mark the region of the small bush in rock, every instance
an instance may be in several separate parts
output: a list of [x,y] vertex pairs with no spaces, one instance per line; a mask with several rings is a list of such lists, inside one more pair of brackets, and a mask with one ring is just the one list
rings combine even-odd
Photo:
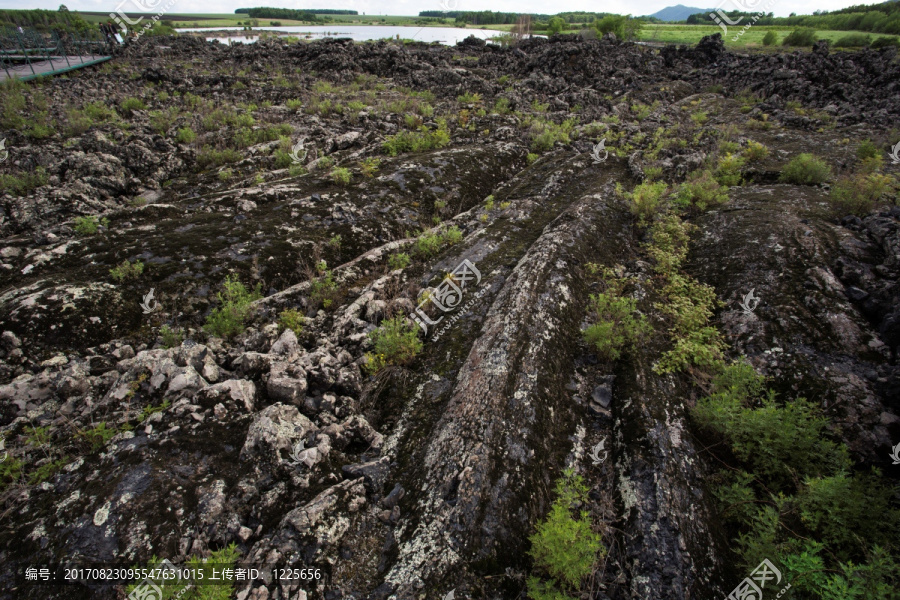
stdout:
[[126,280],[139,277],[143,272],[145,264],[138,260],[132,263],[128,260],[126,260],[110,270],[111,277],[120,283]]
[[369,371],[374,373],[389,365],[407,365],[421,352],[423,345],[417,334],[418,330],[417,326],[402,315],[398,315],[391,319],[383,321],[380,327],[368,335],[374,346],[373,352],[366,354],[367,361],[366,366]]
[[584,579],[591,573],[597,557],[604,554],[601,535],[593,530],[589,511],[577,509],[587,504],[589,489],[582,477],[570,469],[556,483],[556,496],[546,520],[538,524],[535,532],[529,539],[532,545],[529,554],[533,557],[535,571],[548,579],[532,575],[528,580],[528,596],[534,600],[556,600],[572,598],[568,594],[578,592]]
[[243,331],[245,322],[250,312],[252,302],[262,298],[260,283],[251,291],[234,276],[228,276],[223,284],[224,292],[220,292],[217,296],[220,306],[208,316],[204,328],[211,335],[224,338],[232,337]]
[[828,180],[831,176],[831,170],[828,164],[824,160],[809,153],[804,153],[795,157],[786,165],[781,174],[779,180],[786,183],[801,185],[818,185]]
[[291,329],[298,337],[302,332],[305,320],[303,315],[297,309],[286,309],[279,314],[279,324],[283,330]]

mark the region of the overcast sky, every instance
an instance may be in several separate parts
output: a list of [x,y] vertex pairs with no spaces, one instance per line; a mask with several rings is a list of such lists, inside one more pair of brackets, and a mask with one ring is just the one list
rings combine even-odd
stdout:
[[[440,0],[327,0],[320,2],[289,0],[272,0],[243,2],[239,0],[226,0],[215,2],[199,0],[62,0],[70,10],[97,11],[114,11],[121,5],[124,12],[151,12],[140,8],[142,1],[146,6],[161,7],[172,5],[166,12],[183,13],[232,13],[236,8],[259,6],[274,6],[288,8],[327,8],[350,9],[366,14],[415,15],[424,10],[441,10]],[[549,3],[544,0],[447,0],[450,6],[460,10],[490,10],[508,12],[551,14],[564,11],[590,11],[642,15],[651,14],[663,8],[677,4],[679,0],[648,0],[641,2],[622,0],[607,0],[602,3],[586,0],[561,0]],[[814,3],[795,0],[717,0],[685,4],[701,8],[714,8],[722,4],[729,11],[741,1],[750,2],[753,7],[767,7],[766,12],[774,12],[776,16],[786,16],[793,12],[800,14],[810,14],[816,10],[833,10],[853,5],[879,3],[862,0],[818,0]],[[0,8],[19,9],[30,8],[57,9],[61,0],[0,0]]]

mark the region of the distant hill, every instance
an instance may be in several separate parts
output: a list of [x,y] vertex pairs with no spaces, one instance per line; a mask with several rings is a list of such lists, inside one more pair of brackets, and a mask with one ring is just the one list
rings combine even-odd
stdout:
[[712,12],[715,9],[708,9],[689,7],[680,4],[678,5],[665,8],[649,16],[654,17],[664,22],[683,21],[692,14]]

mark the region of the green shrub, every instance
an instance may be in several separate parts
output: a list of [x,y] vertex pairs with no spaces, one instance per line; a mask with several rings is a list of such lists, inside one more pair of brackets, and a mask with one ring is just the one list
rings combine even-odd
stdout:
[[337,184],[342,186],[346,186],[350,184],[351,178],[351,173],[349,169],[342,167],[337,167],[332,171],[331,176],[332,180]]
[[112,278],[121,283],[128,279],[139,277],[143,272],[144,264],[139,260],[132,263],[128,260],[126,260],[110,270],[110,274]]
[[536,153],[528,153],[526,157],[527,163],[530,165],[536,161],[539,157],[540,156]]
[[183,341],[183,329],[173,329],[166,324],[160,327],[159,333],[162,339],[162,344],[164,348],[171,348],[180,347]]
[[445,244],[450,245],[454,245],[462,241],[463,237],[463,233],[458,227],[454,225],[446,229],[442,233],[442,239]]
[[[180,568],[197,575],[192,579],[207,582],[219,580],[215,583],[194,584],[193,588],[187,587],[190,592],[184,595],[184,591],[189,584],[188,578],[181,579],[177,573],[173,573],[174,577],[168,578],[148,578],[159,590],[159,594],[151,596],[160,600],[229,600],[234,592],[234,579],[229,580],[222,576],[225,570],[233,571],[239,555],[236,544],[232,543],[224,548],[211,552],[207,559],[192,555]],[[135,565],[135,569],[153,569],[158,573],[163,561],[154,555],[149,560],[146,567]],[[142,582],[138,581],[126,586],[125,593],[131,595],[138,589]]]
[[77,235],[86,236],[95,235],[98,231],[100,226],[107,228],[109,227],[109,221],[106,217],[98,219],[96,216],[75,217],[74,224],[75,224],[74,228]]
[[389,365],[408,365],[422,349],[424,344],[417,337],[418,327],[402,315],[398,315],[393,318],[385,321],[375,330],[369,333],[369,337],[374,346],[373,352],[366,354],[366,366],[369,371],[374,373]]
[[25,124],[24,112],[26,107],[26,99],[24,94],[25,84],[16,78],[7,78],[0,85],[0,128],[7,129],[17,129],[23,127]]
[[279,314],[279,324],[283,331],[289,329],[299,336],[302,332],[305,320],[304,316],[297,309],[286,309]]
[[326,170],[331,168],[334,166],[335,162],[334,158],[330,156],[324,156],[316,161],[315,166],[316,170]]
[[0,491],[4,490],[11,484],[16,482],[21,478],[25,464],[22,460],[10,457],[8,459],[0,463]]
[[409,265],[411,261],[410,256],[406,253],[400,253],[392,254],[388,260],[388,265],[391,270],[405,269]]
[[726,366],[713,380],[709,396],[701,399],[691,413],[703,431],[713,434],[708,447],[725,469],[713,479],[720,483],[716,494],[733,532],[745,566],[752,567],[767,557],[780,566],[796,597],[835,600],[850,598],[893,599],[898,565],[887,551],[900,531],[900,513],[893,504],[894,487],[874,468],[869,473],[852,471],[847,447],[830,439],[828,422],[817,407],[803,399],[779,403],[750,364],[739,362]]
[[853,33],[841,37],[834,42],[834,47],[854,48],[870,46],[872,39],[870,35],[859,33]]
[[778,40],[778,34],[773,30],[769,30],[763,38],[762,42],[764,46],[771,46],[777,44]]
[[93,121],[108,122],[116,121],[119,118],[114,109],[99,101],[85,104],[82,108],[83,113]]
[[633,347],[641,339],[650,333],[651,329],[646,317],[638,313],[636,299],[618,296],[614,293],[599,293],[590,295],[589,312],[592,323],[582,333],[585,341],[594,346],[602,359],[613,361],[619,358],[624,347]]
[[528,578],[528,596],[536,600],[565,597],[555,588],[561,588],[565,592],[578,592],[584,579],[591,573],[597,557],[604,554],[601,536],[593,530],[589,511],[577,509],[587,505],[589,489],[580,475],[575,475],[574,470],[568,469],[556,483],[555,498],[546,520],[538,524],[535,533],[528,538],[532,545],[529,554],[534,560],[534,569],[550,580],[545,582],[535,575]]
[[900,46],[900,40],[896,37],[883,36],[877,38],[872,42],[870,47],[876,50],[888,47],[895,47]]
[[773,391],[765,391],[765,382],[747,362],[737,362],[729,365],[714,379],[711,394],[699,401],[693,411],[693,415],[700,425],[727,440],[733,454],[756,475],[781,486],[789,486],[797,475],[821,477],[849,468],[849,456],[845,447],[829,440],[827,434],[828,421],[813,404],[802,398],[780,405],[776,401]]
[[42,465],[29,474],[28,483],[32,485],[38,484],[49,479],[65,466],[68,461],[67,456],[59,459],[50,461]]
[[672,202],[677,209],[684,212],[699,212],[728,201],[727,190],[717,182],[709,171],[694,172],[685,182],[681,184]]
[[310,299],[316,304],[321,303],[323,308],[327,309],[331,307],[333,301],[337,298],[338,288],[333,276],[332,270],[327,268],[327,264],[324,260],[320,260],[315,266],[317,276],[311,279],[310,288]]
[[511,113],[510,102],[508,98],[504,97],[499,97],[496,101],[492,111],[497,114],[504,115]]
[[238,162],[241,158],[240,153],[236,150],[229,148],[219,150],[206,146],[201,151],[197,157],[197,163],[202,169],[215,168],[227,164]]
[[104,447],[108,441],[118,433],[117,429],[109,428],[105,422],[102,422],[90,429],[78,431],[78,435],[85,440],[91,445],[91,452],[96,452]]
[[220,181],[226,181],[230,180],[233,176],[233,171],[230,169],[224,169],[219,172],[217,176]]
[[714,175],[715,180],[721,185],[730,187],[740,185],[742,181],[741,171],[746,161],[741,155],[727,153],[723,156],[719,157]]
[[533,122],[530,129],[531,145],[532,152],[544,152],[550,150],[558,143],[569,144],[571,140],[570,134],[573,132],[576,121],[574,118],[565,120],[562,124],[558,124],[548,121],[541,121],[537,120]]
[[424,257],[428,257],[438,253],[444,245],[453,245],[460,242],[464,236],[457,226],[453,226],[442,231],[422,233],[417,239],[415,245],[416,253]]
[[881,154],[877,145],[867,138],[861,142],[857,148],[856,153],[857,158],[861,161],[879,156]]
[[480,103],[482,99],[480,94],[476,93],[471,93],[467,92],[462,95],[458,96],[457,99],[460,103],[469,104],[476,104]]
[[375,157],[370,157],[363,160],[359,166],[364,177],[373,178],[379,169],[380,168],[381,160]]
[[151,128],[159,134],[164,136],[174,124],[178,117],[178,110],[173,107],[166,110],[156,110],[149,112]]
[[146,109],[146,104],[140,99],[132,97],[129,97],[122,100],[119,105],[124,115],[129,117],[132,116],[134,111]]
[[35,189],[47,184],[48,178],[44,167],[37,167],[33,173],[22,173],[18,175],[6,174],[0,174],[0,192],[8,192],[16,196],[25,196]]
[[443,148],[450,142],[450,138],[446,122],[441,122],[436,130],[430,130],[422,126],[416,131],[402,131],[388,138],[383,142],[382,146],[386,153],[393,156],[408,152],[419,152],[427,150]]
[[665,182],[661,181],[655,182],[644,182],[635,187],[633,191],[624,194],[625,199],[630,201],[630,212],[637,217],[641,225],[644,225],[652,220],[659,212],[661,199],[667,194],[668,188]]
[[217,296],[220,306],[211,312],[207,318],[204,328],[211,335],[224,338],[232,337],[242,332],[244,328],[244,324],[251,311],[251,303],[262,298],[260,282],[251,292],[233,275],[228,275],[223,284],[224,292],[219,292]]
[[831,170],[829,165],[822,159],[808,153],[803,153],[793,158],[784,168],[780,176],[779,180],[786,183],[801,185],[818,185],[828,180],[831,176]]
[[750,161],[755,162],[765,159],[769,154],[769,149],[764,145],[753,140],[749,140],[743,154],[746,159]]
[[898,512],[891,509],[892,487],[879,480],[877,471],[852,475],[842,471],[833,476],[821,477],[806,477],[796,497],[796,505],[804,526],[814,533],[816,539],[837,550],[842,560],[850,560],[856,553],[851,550],[859,545],[860,539],[883,544],[891,543],[891,531],[897,531],[900,521]]
[[816,42],[818,38],[815,30],[810,28],[800,28],[795,30],[788,34],[781,43],[785,46],[806,47],[810,47]]
[[194,131],[189,127],[179,128],[175,139],[177,143],[183,143],[187,144],[191,143],[196,139],[196,135]]
[[647,253],[654,263],[654,269],[664,279],[658,289],[663,301],[654,305],[666,317],[669,327],[668,334],[673,347],[664,353],[653,368],[656,373],[669,373],[686,370],[693,366],[705,370],[715,371],[720,368],[726,346],[719,332],[708,324],[718,303],[714,289],[680,272],[680,268],[687,255],[691,226],[672,213],[654,223],[650,231],[651,242],[646,247]]
[[861,216],[865,216],[872,211],[878,199],[890,188],[891,178],[877,173],[867,174],[861,173],[854,176],[842,178],[836,182],[830,192],[829,201],[837,216],[843,216],[850,214]]

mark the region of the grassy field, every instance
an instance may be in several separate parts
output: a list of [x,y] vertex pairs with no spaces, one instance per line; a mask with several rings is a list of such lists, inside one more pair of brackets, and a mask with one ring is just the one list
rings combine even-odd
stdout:
[[[672,24],[646,25],[640,36],[640,41],[688,44],[696,44],[704,36],[722,32],[720,28],[715,26]],[[726,46],[762,46],[762,39],[769,30],[774,30],[778,36],[778,45],[795,28],[791,27],[772,27],[754,26],[745,31],[736,41],[732,41],[742,30],[741,26],[728,27],[728,35],[723,35]],[[866,32],[817,30],[818,39],[830,40],[832,43],[845,36],[856,33],[867,34]],[[873,40],[883,34],[871,34]],[[895,38],[899,36],[884,36]]]

